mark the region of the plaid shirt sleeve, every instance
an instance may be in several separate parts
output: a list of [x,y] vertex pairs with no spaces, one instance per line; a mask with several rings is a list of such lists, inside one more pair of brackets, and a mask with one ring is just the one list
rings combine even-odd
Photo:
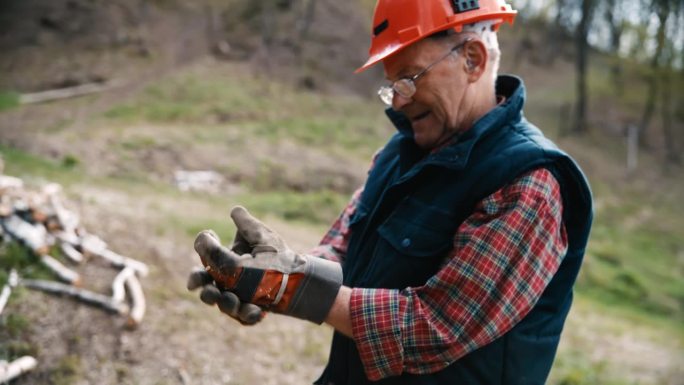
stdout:
[[567,249],[567,238],[562,220],[562,203],[558,183],[548,170],[538,169],[520,177],[510,184],[479,202],[474,212],[459,228],[454,238],[454,247],[440,270],[421,287],[411,287],[401,290],[353,288],[350,304],[353,334],[367,377],[373,381],[407,372],[417,374],[434,372],[444,368],[468,353],[491,342],[508,331],[530,311],[557,270]]
[[[349,227],[349,222],[356,210],[360,198],[363,191],[363,186],[354,192],[350,201],[337,219],[322,239],[318,246],[312,249],[309,253],[314,256],[333,261],[343,263],[345,258],[350,234]],[[383,149],[381,148],[374,153],[368,173],[373,169],[377,158]]]
[[310,251],[311,255],[333,261],[342,263],[346,254],[350,234],[349,227],[349,222],[356,209],[358,202],[364,187],[357,189],[350,201],[343,211],[324,236],[319,245]]

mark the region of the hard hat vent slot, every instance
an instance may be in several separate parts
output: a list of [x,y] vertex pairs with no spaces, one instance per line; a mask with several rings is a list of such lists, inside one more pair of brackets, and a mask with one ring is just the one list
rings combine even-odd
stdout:
[[480,8],[479,4],[479,0],[452,0],[452,5],[454,9],[454,13],[461,13],[478,9]]
[[377,36],[389,27],[389,24],[388,19],[383,20],[381,23],[374,27],[373,32],[374,36]]

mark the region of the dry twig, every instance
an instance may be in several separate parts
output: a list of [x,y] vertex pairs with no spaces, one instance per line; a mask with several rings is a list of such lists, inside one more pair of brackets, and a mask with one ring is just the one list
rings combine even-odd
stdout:
[[30,356],[23,356],[11,362],[0,362],[0,383],[6,383],[24,373],[34,369],[37,365],[36,359]]

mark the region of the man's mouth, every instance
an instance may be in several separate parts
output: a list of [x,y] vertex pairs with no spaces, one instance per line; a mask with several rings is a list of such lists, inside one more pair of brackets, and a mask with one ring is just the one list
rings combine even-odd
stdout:
[[410,120],[413,122],[415,122],[420,120],[426,117],[430,114],[430,111],[427,111],[425,112],[415,116]]

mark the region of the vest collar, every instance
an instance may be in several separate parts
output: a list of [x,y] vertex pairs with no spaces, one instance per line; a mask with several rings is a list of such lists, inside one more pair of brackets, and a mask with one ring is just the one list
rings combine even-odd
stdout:
[[509,123],[519,121],[522,117],[522,110],[525,99],[525,87],[521,78],[511,75],[502,75],[497,78],[496,85],[496,94],[506,97],[506,101],[491,110],[475,122],[469,130],[458,135],[454,142],[424,157],[425,153],[419,154],[420,151],[413,140],[413,133],[409,119],[402,113],[388,108],[385,112],[401,135],[404,145],[401,152],[401,157],[411,162],[422,157],[426,163],[437,164],[452,168],[461,168],[466,164],[474,145],[487,133]]

